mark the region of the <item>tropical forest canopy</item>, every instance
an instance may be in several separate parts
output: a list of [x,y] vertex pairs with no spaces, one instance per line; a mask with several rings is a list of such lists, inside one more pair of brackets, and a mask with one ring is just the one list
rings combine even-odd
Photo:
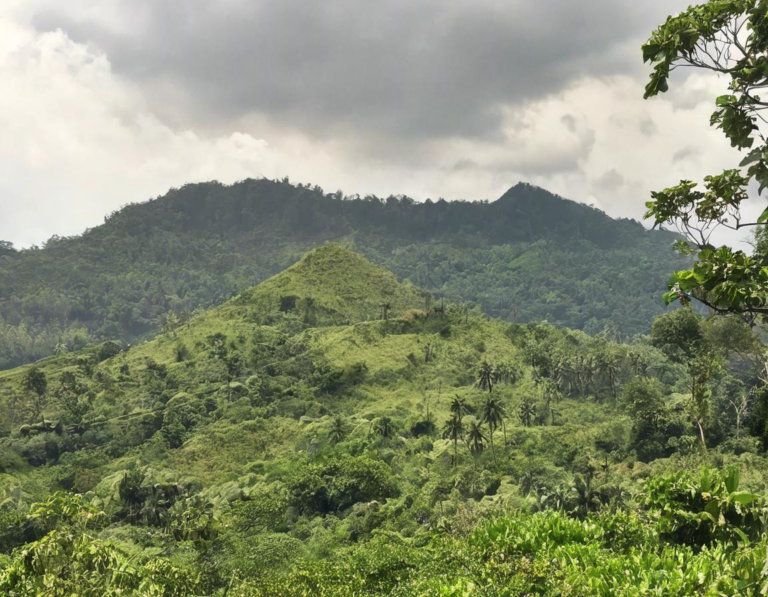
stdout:
[[344,240],[374,261],[415,284],[450,301],[478,304],[487,314],[515,322],[544,321],[596,333],[606,330],[626,336],[648,332],[652,318],[665,310],[660,292],[670,273],[691,263],[668,250],[677,236],[663,232],[647,232],[638,222],[611,219],[599,210],[568,201],[529,185],[517,185],[495,202],[416,202],[406,197],[344,197],[342,193],[325,194],[321,189],[262,179],[226,186],[216,183],[188,185],[155,200],[126,207],[106,218],[105,223],[75,238],[51,238],[43,247],[16,251],[6,243],[0,245],[0,369],[105,340],[132,342],[160,330],[171,319],[186,318],[197,309],[210,307],[286,268],[309,249],[329,240]]
[[708,320],[686,306],[659,317],[648,334],[629,343],[545,324],[504,323],[461,304],[437,299],[346,247],[332,244],[314,250],[284,272],[210,310],[170,323],[154,340],[132,346],[108,341],[0,373],[0,590],[7,595],[518,595],[636,595],[639,586],[652,595],[759,594],[768,581],[764,573],[766,505],[762,496],[768,482],[768,395],[759,376],[763,348],[749,327],[737,317]]

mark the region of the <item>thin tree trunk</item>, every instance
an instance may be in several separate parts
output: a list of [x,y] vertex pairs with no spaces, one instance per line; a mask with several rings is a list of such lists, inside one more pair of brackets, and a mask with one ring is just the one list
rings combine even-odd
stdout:
[[704,431],[700,420],[697,419],[696,422],[697,425],[699,430],[702,447],[705,452],[707,450],[706,445]]

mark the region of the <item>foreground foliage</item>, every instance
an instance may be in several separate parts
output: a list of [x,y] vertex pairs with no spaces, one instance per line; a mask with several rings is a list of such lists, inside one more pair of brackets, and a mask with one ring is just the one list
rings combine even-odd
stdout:
[[[693,268],[675,272],[669,283],[669,291],[665,296],[667,302],[696,300],[721,313],[737,313],[750,323],[768,314],[768,264],[765,226],[768,221],[768,208],[755,218],[748,217],[745,211],[750,197],[750,188],[757,186],[759,196],[768,185],[768,145],[762,113],[768,105],[760,96],[768,83],[768,31],[765,26],[766,4],[759,0],[712,0],[690,7],[658,27],[643,48],[643,58],[654,66],[645,94],[646,98],[667,92],[672,71],[680,67],[690,67],[721,76],[726,83],[725,93],[716,98],[710,125],[720,130],[734,148],[745,153],[738,167],[704,177],[704,189],[691,180],[682,180],[678,185],[654,193],[645,217],[653,219],[655,224],[673,224],[687,240],[680,243],[681,252],[698,255]],[[726,246],[715,247],[711,242],[713,232],[721,227],[736,230],[757,228],[757,243],[752,254]]]

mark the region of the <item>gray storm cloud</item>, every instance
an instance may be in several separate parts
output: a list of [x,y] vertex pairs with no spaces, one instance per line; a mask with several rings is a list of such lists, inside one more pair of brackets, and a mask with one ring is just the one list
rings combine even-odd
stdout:
[[227,183],[249,177],[289,178],[351,193],[407,194],[415,198],[494,199],[522,179],[570,198],[599,206],[613,216],[641,218],[649,192],[687,178],[697,180],[740,159],[708,122],[714,99],[726,86],[715,78],[692,75],[663,98],[643,102],[642,89],[649,68],[642,64],[639,47],[658,23],[687,5],[687,0],[422,0],[418,2],[399,0],[220,0],[216,1],[144,0],[6,0],[0,3],[0,228],[0,237],[24,245],[42,242],[53,234],[72,234],[99,223],[104,215],[128,202],[145,200],[188,182],[217,179]]
[[159,82],[182,92],[193,117],[222,121],[257,111],[306,131],[323,131],[337,126],[407,138],[454,136],[479,137],[496,134],[502,123],[502,106],[518,104],[561,90],[576,79],[589,75],[601,76],[640,70],[638,44],[667,13],[685,4],[666,0],[634,1],[494,0],[381,0],[377,1],[339,0],[312,3],[306,0],[193,2],[178,0],[126,0],[111,3],[110,13],[64,9],[60,3],[41,6],[31,21],[39,31],[61,28],[76,42],[95,44],[109,56],[115,72],[153,86],[154,107],[165,112],[169,107]]

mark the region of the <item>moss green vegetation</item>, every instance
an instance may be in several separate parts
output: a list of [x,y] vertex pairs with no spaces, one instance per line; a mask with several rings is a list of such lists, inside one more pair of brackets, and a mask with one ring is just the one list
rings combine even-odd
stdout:
[[[659,293],[669,273],[690,263],[668,250],[676,236],[664,231],[647,231],[637,222],[611,219],[598,210],[566,200],[529,185],[517,185],[495,202],[415,202],[408,198],[345,197],[285,181],[249,180],[230,186],[213,183],[188,185],[150,202],[128,206],[106,218],[105,223],[75,238],[51,238],[43,247],[17,251],[0,240],[0,370],[104,340],[138,341],[190,317],[195,311],[217,305],[288,267],[308,250],[333,239],[357,247],[367,258],[395,273],[399,278],[452,302],[477,304],[489,315],[519,322],[546,321],[595,334],[607,328],[628,336],[647,332],[653,317],[664,311]],[[347,287],[341,282],[333,300],[346,300]]]
[[331,244],[314,249],[285,271],[207,311],[166,321],[164,333],[141,344],[105,342],[0,373],[0,593],[14,596],[103,595],[464,595],[762,595],[768,588],[765,502],[768,395],[759,380],[762,347],[749,329],[730,317],[707,321],[689,309],[679,309],[656,319],[650,334],[622,344],[608,332],[595,336],[546,324],[513,323],[487,317],[476,308],[431,297],[343,245]]

